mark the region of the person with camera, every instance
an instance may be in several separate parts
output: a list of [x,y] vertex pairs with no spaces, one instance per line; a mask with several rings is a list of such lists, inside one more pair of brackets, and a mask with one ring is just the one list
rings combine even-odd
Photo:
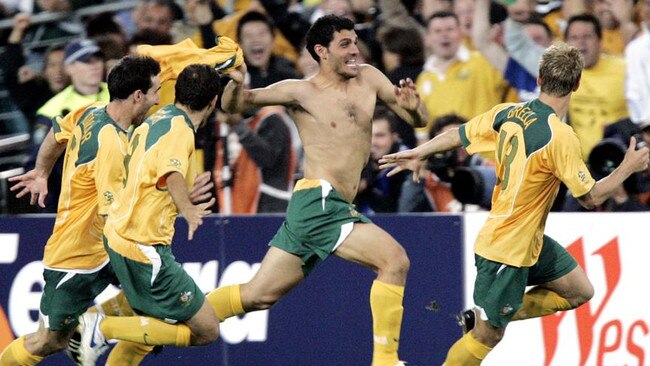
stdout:
[[[540,98],[520,104],[500,104],[456,129],[452,129],[411,150],[385,156],[380,161],[382,168],[396,167],[388,174],[393,175],[406,170],[415,171],[414,179],[418,180],[421,165],[430,155],[462,146],[470,153],[492,153],[495,157],[497,178],[493,193],[490,216],[477,237],[474,247],[477,271],[473,299],[477,307],[461,314],[459,321],[467,333],[450,348],[445,362],[447,366],[477,366],[501,340],[509,321],[538,317],[576,308],[590,300],[594,291],[589,279],[573,257],[558,243],[544,234],[545,222],[560,185],[564,183],[583,206],[590,208],[597,206],[613,195],[618,187],[633,173],[647,169],[650,158],[648,147],[636,148],[636,140],[633,136],[622,162],[611,174],[595,182],[582,159],[580,143],[573,129],[561,121],[569,108],[572,93],[578,89],[584,64],[579,49],[557,42],[542,54],[537,81],[541,90]],[[535,286],[526,292],[527,285]]]

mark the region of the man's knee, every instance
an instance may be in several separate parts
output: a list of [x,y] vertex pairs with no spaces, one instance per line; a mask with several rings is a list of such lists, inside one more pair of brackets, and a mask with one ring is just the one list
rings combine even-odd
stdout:
[[397,244],[388,251],[387,255],[385,268],[380,268],[380,270],[390,271],[394,275],[405,278],[410,268],[410,261],[406,252],[404,248],[401,245]]
[[219,327],[218,322],[214,324],[206,325],[197,330],[192,330],[191,344],[195,346],[201,346],[210,344],[214,342],[218,339],[219,333]]
[[69,339],[66,335],[60,332],[51,332],[46,329],[42,329],[35,333],[26,336],[25,342],[29,352],[41,356],[47,356],[66,349]]
[[484,321],[477,319],[478,323],[475,329],[472,330],[472,334],[476,340],[485,345],[491,348],[495,347],[502,339],[504,335],[505,328],[495,328],[488,323]]
[[588,281],[584,285],[580,287],[578,294],[573,298],[569,300],[574,309],[584,304],[590,300],[594,295],[594,289],[592,284]]

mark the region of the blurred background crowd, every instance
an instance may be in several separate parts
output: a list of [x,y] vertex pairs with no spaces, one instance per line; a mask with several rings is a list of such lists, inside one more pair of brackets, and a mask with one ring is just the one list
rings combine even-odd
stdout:
[[[42,139],[50,128],[52,117],[66,114],[84,104],[109,99],[105,78],[113,63],[142,44],[159,45],[173,44],[188,38],[204,48],[214,47],[222,34],[240,43],[248,68],[247,85],[255,89],[289,78],[309,78],[319,67],[304,48],[304,37],[312,21],[330,12],[354,20],[361,53],[357,60],[377,66],[394,84],[405,78],[413,79],[431,117],[427,127],[415,130],[382,105],[378,106],[372,119],[370,157],[361,179],[356,205],[365,214],[392,212],[457,212],[488,209],[495,174],[489,157],[467,156],[462,149],[431,157],[419,183],[414,183],[409,173],[388,177],[376,162],[382,155],[416,146],[439,133],[459,125],[499,103],[528,101],[540,94],[536,82],[539,56],[549,44],[560,39],[578,48],[586,61],[579,90],[574,94],[566,122],[572,125],[582,144],[583,156],[596,179],[604,177],[620,163],[632,135],[641,143],[650,143],[650,0],[422,0],[0,0],[0,214],[56,212],[61,161],[52,174],[47,208],[42,211],[12,197],[6,178],[31,168]],[[233,115],[218,112],[197,134],[196,144],[204,171],[211,171],[219,201],[214,212],[242,214],[285,212],[294,182],[302,176],[302,156],[299,136],[289,114],[282,107],[267,107]],[[650,186],[647,173],[633,175],[598,211],[644,211],[650,207]],[[552,209],[558,211],[579,211],[581,206],[562,189]]]

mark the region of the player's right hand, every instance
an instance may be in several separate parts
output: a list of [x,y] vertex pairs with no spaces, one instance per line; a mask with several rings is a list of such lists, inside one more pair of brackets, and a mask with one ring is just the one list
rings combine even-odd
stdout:
[[30,204],[34,205],[38,202],[39,207],[45,208],[45,199],[48,193],[47,183],[47,179],[34,169],[24,174],[8,178],[9,182],[18,182],[9,188],[12,191],[16,191],[20,190],[16,195],[17,198],[21,198],[30,192]]
[[621,164],[623,166],[629,166],[630,172],[637,172],[647,170],[650,160],[650,151],[648,147],[644,146],[637,149],[637,142],[634,136],[630,138],[630,143],[623,160]]
[[190,193],[190,201],[194,204],[200,203],[212,197],[212,188],[214,187],[214,183],[210,179],[211,175],[209,171],[206,171],[195,178],[194,184],[191,192]]
[[191,206],[183,212],[184,217],[188,223],[188,240],[193,240],[193,235],[197,228],[203,223],[202,218],[207,215],[211,213],[210,207],[213,206],[216,201],[214,197],[210,201],[200,204]]
[[247,72],[247,68],[245,62],[242,62],[242,64],[236,68],[228,72],[228,76],[234,81],[240,84],[244,84],[245,76]]

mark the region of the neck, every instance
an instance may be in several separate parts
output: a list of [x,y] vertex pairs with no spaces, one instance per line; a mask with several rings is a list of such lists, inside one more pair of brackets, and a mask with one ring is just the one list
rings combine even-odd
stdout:
[[184,105],[178,103],[174,103],[175,107],[185,112],[190,119],[195,131],[197,130],[202,122],[206,117],[206,111],[209,109],[207,108],[200,111],[194,111]]
[[124,101],[114,100],[109,103],[106,107],[107,113],[116,124],[126,131],[129,128],[133,122],[134,117],[133,109],[128,107]]
[[539,98],[539,100],[551,107],[555,112],[560,119],[564,119],[565,115],[567,114],[571,97],[572,92],[563,97],[557,97],[542,93]]

